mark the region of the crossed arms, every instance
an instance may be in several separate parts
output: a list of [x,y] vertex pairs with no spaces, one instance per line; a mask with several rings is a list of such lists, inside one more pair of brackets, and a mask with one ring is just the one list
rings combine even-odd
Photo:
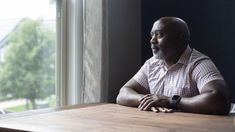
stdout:
[[[207,114],[215,114],[224,115],[228,114],[230,108],[230,104],[226,84],[224,80],[213,80],[215,81],[211,81],[204,85],[200,94],[196,96],[190,97],[182,97],[180,102],[178,104],[178,109],[184,112],[196,113]],[[143,87],[137,82],[133,79],[131,79],[121,88],[116,100],[118,104],[128,106],[134,107],[138,107],[141,110],[145,110],[143,111],[150,110],[155,111],[156,109],[161,112],[166,111],[172,111],[168,108],[170,108],[170,101],[171,97],[169,97],[162,95],[156,95],[152,94]],[[151,108],[156,108],[154,109]]]

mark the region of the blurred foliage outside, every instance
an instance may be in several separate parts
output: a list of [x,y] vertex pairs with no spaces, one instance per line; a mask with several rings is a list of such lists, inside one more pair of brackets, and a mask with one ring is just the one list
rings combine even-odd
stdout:
[[[28,103],[25,106],[25,110],[37,108],[37,100],[45,100],[49,97],[55,95],[55,40],[56,42],[55,32],[47,27],[44,26],[42,20],[38,20],[24,19],[15,29],[14,31],[9,34],[9,38],[7,42],[3,61],[0,61],[0,99],[8,98],[11,99],[26,99]],[[19,108],[17,108],[24,111],[24,108]]]

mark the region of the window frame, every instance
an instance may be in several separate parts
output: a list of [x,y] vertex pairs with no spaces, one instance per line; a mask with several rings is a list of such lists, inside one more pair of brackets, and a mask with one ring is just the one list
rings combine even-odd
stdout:
[[56,64],[56,92],[57,106],[70,105],[75,104],[79,104],[83,102],[83,64],[83,0],[56,0],[57,8],[57,31]]

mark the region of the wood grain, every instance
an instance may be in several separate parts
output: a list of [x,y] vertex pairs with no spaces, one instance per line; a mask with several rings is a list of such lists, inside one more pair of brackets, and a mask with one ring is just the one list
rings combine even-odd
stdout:
[[73,106],[52,111],[48,112],[25,116],[19,116],[7,118],[0,119],[0,131],[5,130],[11,131],[13,129],[17,130],[36,131],[41,131],[58,132],[63,131],[67,132],[71,131],[88,132],[99,132],[103,131],[112,132],[124,132],[122,131],[131,132],[141,132],[150,131],[164,132],[168,131],[181,132],[235,132],[234,121],[234,116],[225,116],[207,115],[187,113],[178,112],[172,113],[156,113],[148,111],[140,111],[136,108],[127,107],[114,104],[103,104],[97,105],[93,105]]

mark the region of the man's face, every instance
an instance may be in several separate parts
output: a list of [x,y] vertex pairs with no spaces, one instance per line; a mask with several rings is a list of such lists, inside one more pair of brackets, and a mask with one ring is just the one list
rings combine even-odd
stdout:
[[153,54],[157,59],[161,59],[165,60],[166,59],[174,53],[175,48],[175,42],[176,44],[178,40],[176,38],[177,35],[166,25],[160,21],[156,21],[158,22],[155,22],[152,28],[151,33],[151,37],[152,37],[150,41],[151,45],[151,47]]

